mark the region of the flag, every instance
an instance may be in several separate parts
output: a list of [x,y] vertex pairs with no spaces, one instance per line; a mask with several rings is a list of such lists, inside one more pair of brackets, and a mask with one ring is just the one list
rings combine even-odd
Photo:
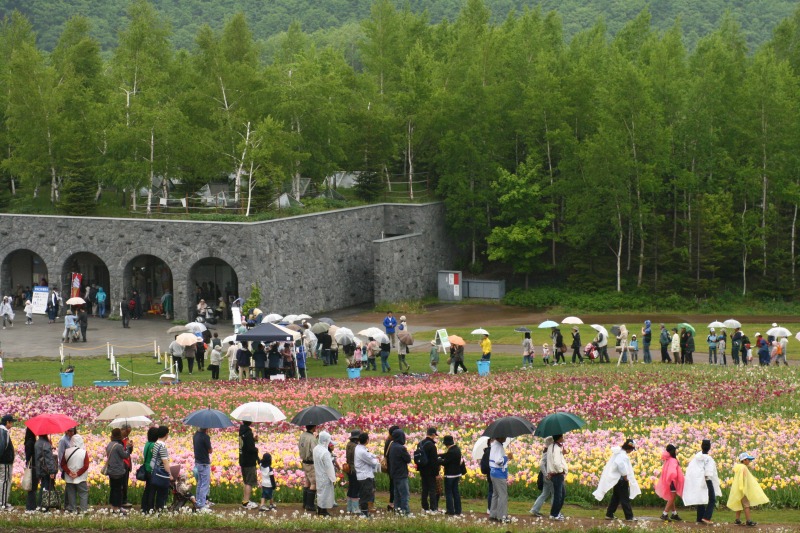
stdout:
[[78,273],[72,273],[71,293],[71,297],[80,297],[80,291],[82,279],[82,274]]

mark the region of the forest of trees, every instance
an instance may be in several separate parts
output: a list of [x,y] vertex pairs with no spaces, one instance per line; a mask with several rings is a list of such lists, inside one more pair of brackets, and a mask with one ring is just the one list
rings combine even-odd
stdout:
[[[236,175],[243,203],[257,187],[272,190],[288,182],[296,193],[301,177],[317,183],[335,170],[364,170],[365,180],[389,174],[427,175],[446,205],[451,234],[464,252],[464,266],[478,271],[492,261],[507,265],[517,273],[623,290],[641,288],[711,294],[719,291],[791,296],[797,287],[797,222],[800,188],[800,11],[780,22],[767,42],[751,51],[739,24],[728,15],[689,52],[679,23],[662,32],[653,28],[649,11],[641,11],[612,36],[601,22],[567,40],[560,15],[531,9],[496,23],[483,0],[469,0],[452,22],[433,24],[423,15],[396,9],[389,0],[376,0],[362,24],[356,64],[343,49],[314,46],[297,23],[288,28],[271,61],[264,62],[245,15],[232,16],[222,29],[199,28],[191,51],[174,49],[167,19],[145,0],[130,3],[117,45],[105,61],[87,18],[73,17],[65,25],[51,53],[41,50],[30,22],[18,12],[4,19],[0,32],[0,134],[3,202],[40,193],[68,214],[92,212],[93,200],[105,187],[152,190],[158,176],[177,177],[189,188],[223,176]],[[139,209],[151,209],[151,197]]]

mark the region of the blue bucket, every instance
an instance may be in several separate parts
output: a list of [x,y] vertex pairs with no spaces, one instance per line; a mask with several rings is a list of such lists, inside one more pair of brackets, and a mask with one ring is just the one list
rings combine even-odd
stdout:
[[61,387],[73,387],[74,381],[74,375],[73,371],[68,373],[60,373],[61,383]]
[[485,376],[489,374],[490,372],[490,361],[486,360],[488,361],[479,360],[477,362],[478,374],[481,376]]
[[348,368],[347,371],[349,380],[350,379],[355,379],[360,378],[361,372],[361,368]]

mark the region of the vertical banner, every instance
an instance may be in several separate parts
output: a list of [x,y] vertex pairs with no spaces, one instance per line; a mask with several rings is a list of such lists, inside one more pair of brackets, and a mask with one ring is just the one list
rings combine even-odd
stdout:
[[78,273],[72,273],[71,293],[70,294],[71,297],[80,297],[80,291],[82,279],[82,274]]

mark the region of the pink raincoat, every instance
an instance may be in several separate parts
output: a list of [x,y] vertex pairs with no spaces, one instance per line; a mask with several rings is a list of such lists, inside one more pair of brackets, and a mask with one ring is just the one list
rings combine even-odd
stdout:
[[665,500],[669,500],[671,490],[669,489],[673,483],[677,494],[682,497],[684,485],[684,475],[680,467],[679,462],[665,450],[662,454],[663,465],[660,478],[655,487],[655,491],[658,496]]

